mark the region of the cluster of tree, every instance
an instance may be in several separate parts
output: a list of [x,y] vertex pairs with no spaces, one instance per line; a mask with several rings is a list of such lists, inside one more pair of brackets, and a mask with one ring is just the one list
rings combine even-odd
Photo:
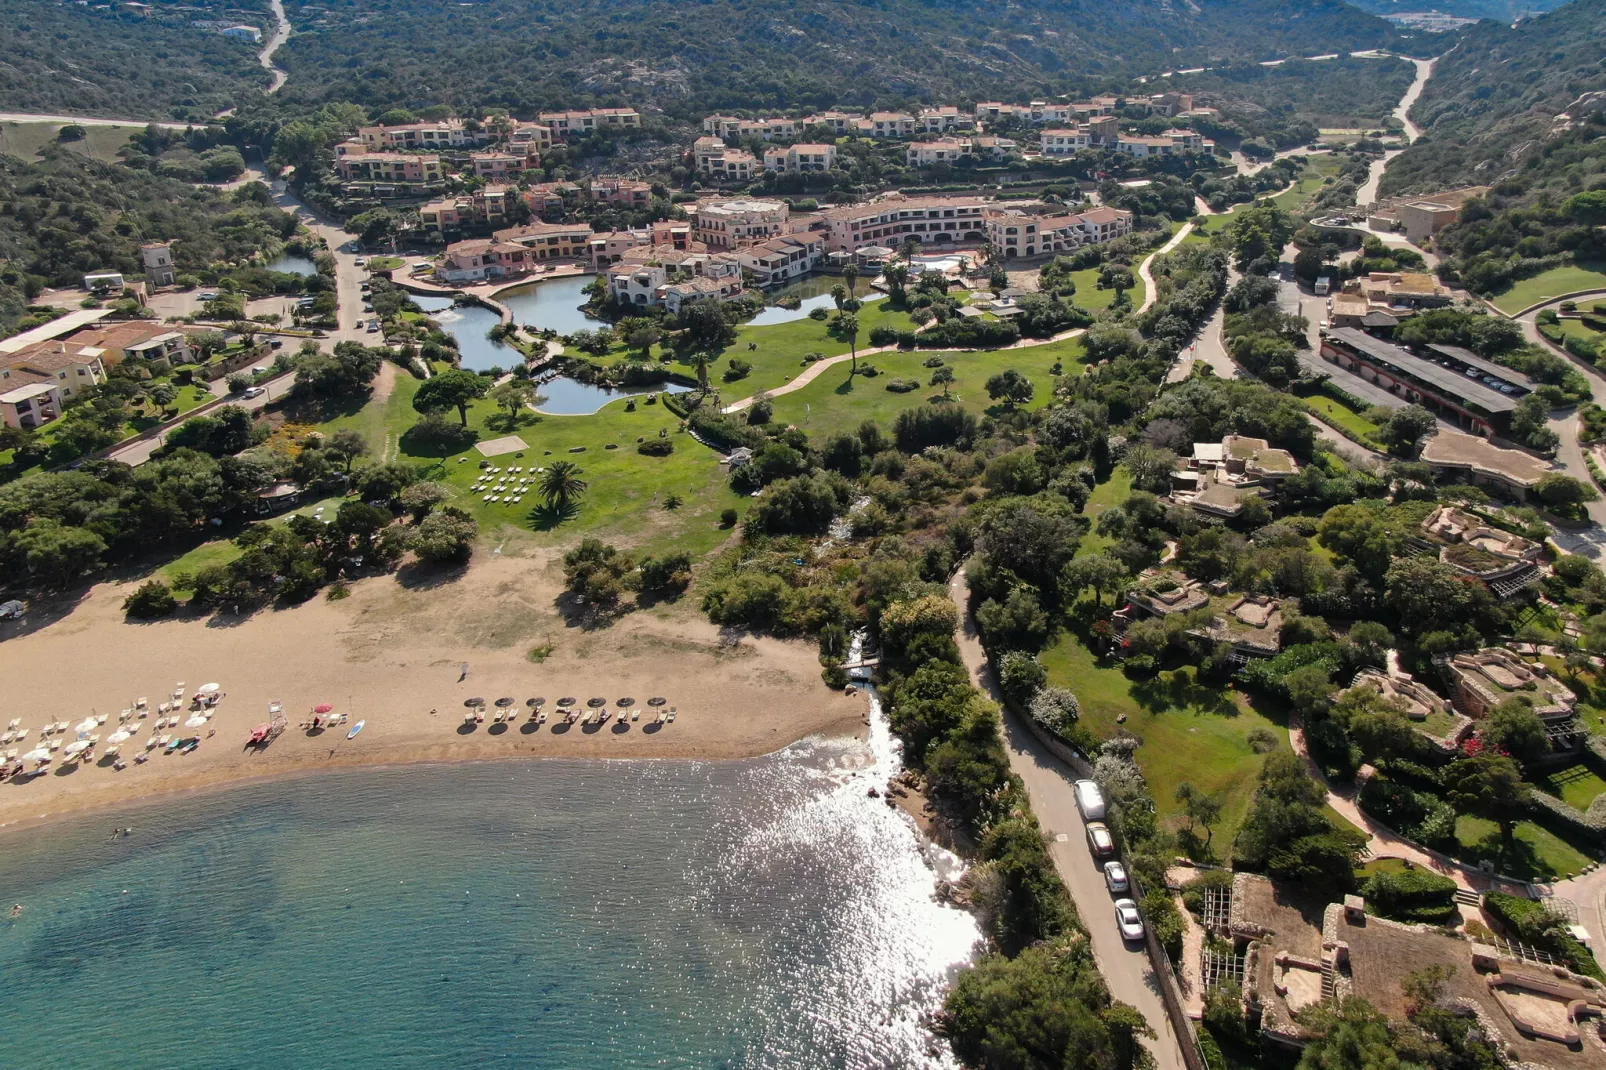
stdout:
[[[115,117],[144,116],[205,123],[218,112],[267,87],[269,76],[257,62],[254,45],[190,25],[195,18],[235,18],[240,7],[254,7],[266,14],[265,5],[209,5],[176,11],[162,4],[146,14],[116,6],[42,5],[24,0],[0,1],[0,21],[8,27],[7,64],[0,68],[0,94],[11,110],[33,113],[90,115]],[[62,76],[62,54],[72,55],[74,75]]]
[[[274,206],[266,188],[257,184],[224,193],[121,164],[100,162],[59,147],[51,147],[39,162],[12,161],[0,171],[0,241],[12,262],[2,280],[31,299],[47,286],[79,286],[83,275],[94,270],[117,270],[134,279],[143,275],[139,244],[154,237],[176,241],[172,253],[180,272],[202,271],[221,261],[240,263],[278,251],[299,226],[294,216]],[[8,333],[14,318],[0,323]]]
[[1366,838],[1356,830],[1338,827],[1324,812],[1327,791],[1306,770],[1301,758],[1291,751],[1277,750],[1268,754],[1262,767],[1255,795],[1234,844],[1234,863],[1243,868],[1265,872],[1275,877],[1306,884],[1330,893],[1355,887],[1355,867]]
[[566,594],[579,603],[609,614],[617,609],[625,591],[638,591],[638,601],[655,600],[680,595],[691,584],[691,557],[683,552],[670,553],[661,557],[647,556],[638,561],[632,556],[594,538],[585,538],[579,546],[565,554],[563,561]]
[[1283,312],[1278,303],[1279,283],[1263,275],[1246,274],[1233,286],[1224,299],[1225,318],[1224,332],[1233,361],[1257,378],[1281,390],[1303,376],[1298,350],[1307,346],[1308,321],[1302,316]]

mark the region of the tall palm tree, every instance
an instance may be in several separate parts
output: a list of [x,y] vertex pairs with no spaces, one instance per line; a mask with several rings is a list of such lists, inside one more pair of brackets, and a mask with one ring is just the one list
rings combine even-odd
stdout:
[[699,349],[693,353],[692,358],[697,374],[701,391],[705,393],[709,391],[708,373],[709,355],[706,351]]
[[836,284],[831,287],[830,294],[838,311],[841,311],[844,303],[848,295],[847,289],[841,284]]
[[847,284],[848,294],[851,297],[856,296],[856,282],[859,275],[859,270],[856,264],[850,262],[843,267],[842,276]]
[[550,507],[560,512],[566,511],[588,490],[588,483],[581,477],[581,470],[576,463],[568,461],[558,461],[553,463],[540,478],[539,491]]
[[857,375],[856,348],[856,342],[859,329],[858,317],[853,313],[842,313],[839,320],[838,329],[841,335],[850,342],[851,364],[850,378]]

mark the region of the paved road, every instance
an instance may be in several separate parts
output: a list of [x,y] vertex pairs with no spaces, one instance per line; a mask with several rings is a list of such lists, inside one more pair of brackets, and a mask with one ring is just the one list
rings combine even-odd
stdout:
[[278,92],[287,79],[288,73],[273,64],[272,59],[277,50],[284,44],[291,32],[291,25],[284,10],[281,0],[270,0],[270,7],[277,21],[275,30],[264,46],[259,55],[259,62],[272,76],[272,81],[266,92],[271,95]]
[[[109,454],[107,458],[135,466],[145,463],[158,448],[163,445],[170,430],[157,436],[139,440]],[[263,383],[266,393],[250,399],[240,398],[232,403],[251,411],[259,411],[271,401],[281,398],[293,385],[294,375],[293,371]]]
[[1193,223],[1189,222],[1177,231],[1168,242],[1145,258],[1139,266],[1139,274],[1145,284],[1145,297],[1141,306],[1134,311],[1137,315],[1148,310],[1157,300],[1156,286],[1151,271],[1152,264],[1156,257],[1170,252],[1179,246],[1193,230]]
[[[1548,424],[1560,438],[1555,460],[1566,473],[1588,484],[1592,482],[1585,461],[1583,447],[1579,444],[1575,411],[1569,409],[1552,417]],[[1556,541],[1569,551],[1600,559],[1606,556],[1606,499],[1588,504],[1588,512],[1596,527],[1582,533],[1558,532]],[[1527,340],[1551,352],[1558,352],[1537,330],[1537,316],[1540,311],[1559,306],[1562,298],[1531,310],[1516,318]],[[1588,381],[1597,403],[1606,401],[1606,376],[1586,362],[1568,356],[1573,365]],[[1600,291],[1597,296],[1606,297],[1606,291]],[[1576,300],[1591,300],[1587,296]]]
[[[1429,60],[1410,60],[1415,64],[1417,71],[1415,79],[1404,95],[1394,111],[1394,115],[1402,123],[1407,144],[1414,143],[1421,135],[1422,131],[1409,117],[1408,113],[1419,97],[1437,62],[1436,58]],[[1364,206],[1377,201],[1378,188],[1389,163],[1403,150],[1390,150],[1380,159],[1373,162],[1366,182],[1357,190],[1356,203]]]
[[[1034,810],[1050,839],[1049,849],[1057,870],[1070,891],[1089,934],[1096,960],[1113,997],[1137,1008],[1159,1037],[1144,1043],[1156,1060],[1157,1070],[1184,1070],[1182,1053],[1159,994],[1159,984],[1143,946],[1127,944],[1121,937],[1114,921],[1113,902],[1086,843],[1084,827],[1075,804],[1072,774],[1007,713],[1003,729],[1012,770],[1024,780]],[[998,697],[974,624],[968,613],[968,586],[962,569],[950,584],[950,594],[959,607],[963,624],[957,637],[962,655],[976,685]]]

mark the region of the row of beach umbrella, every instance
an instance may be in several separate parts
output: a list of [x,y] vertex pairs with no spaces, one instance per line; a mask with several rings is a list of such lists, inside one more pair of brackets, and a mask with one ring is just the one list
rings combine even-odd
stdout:
[[[463,705],[468,708],[480,708],[486,706],[486,700],[482,697],[471,697],[464,700]],[[593,697],[586,700],[586,705],[594,709],[608,706],[608,699],[601,697]],[[495,700],[494,705],[500,708],[506,708],[515,705],[517,701],[514,697],[504,696]],[[557,700],[556,705],[565,709],[575,706],[579,700],[574,697],[562,697]],[[545,705],[547,701],[544,697],[533,697],[526,700],[525,706],[533,709]],[[647,699],[648,706],[659,707],[665,705],[668,700],[660,695]],[[632,697],[623,697],[616,702],[620,708],[630,708],[635,706],[636,700]],[[329,707],[320,707],[318,712],[322,712]]]

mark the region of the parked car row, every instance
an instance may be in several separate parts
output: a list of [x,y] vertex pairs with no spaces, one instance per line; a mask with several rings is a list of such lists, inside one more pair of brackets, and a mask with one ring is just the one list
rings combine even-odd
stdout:
[[1086,835],[1090,850],[1096,861],[1101,861],[1101,868],[1107,888],[1112,895],[1121,896],[1114,903],[1117,925],[1125,941],[1141,941],[1145,936],[1144,924],[1136,901],[1123,895],[1131,890],[1131,881],[1121,861],[1115,858],[1116,850],[1113,834],[1103,820],[1107,815],[1107,806],[1099,786],[1092,779],[1077,780],[1074,785],[1077,807],[1085,823]]

